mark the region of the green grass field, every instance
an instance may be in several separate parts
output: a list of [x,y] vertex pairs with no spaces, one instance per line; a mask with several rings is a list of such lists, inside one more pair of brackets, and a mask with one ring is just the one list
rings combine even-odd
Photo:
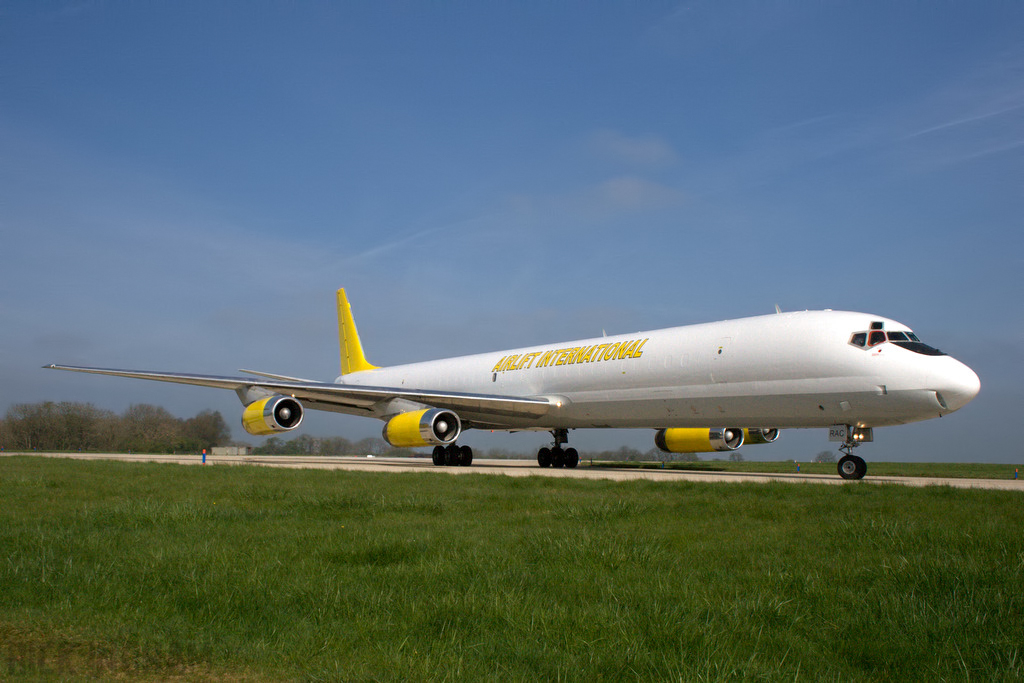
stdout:
[[654,483],[422,473],[384,474],[243,467],[205,467],[0,457],[0,679],[48,680],[101,678],[221,680],[1018,680],[1024,677],[1024,500],[1019,493],[874,485]]

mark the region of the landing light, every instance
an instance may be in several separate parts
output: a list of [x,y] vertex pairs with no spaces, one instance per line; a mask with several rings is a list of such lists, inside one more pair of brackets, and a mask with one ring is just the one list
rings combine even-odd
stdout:
[[858,442],[873,442],[873,432],[872,428],[868,427],[866,428],[855,428],[851,430],[851,436],[853,441]]

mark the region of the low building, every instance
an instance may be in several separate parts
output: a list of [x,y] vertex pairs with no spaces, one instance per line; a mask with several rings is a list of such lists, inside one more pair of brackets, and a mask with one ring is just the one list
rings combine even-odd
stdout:
[[253,448],[250,446],[223,446],[221,447],[213,447],[210,454],[213,456],[222,456],[253,455]]

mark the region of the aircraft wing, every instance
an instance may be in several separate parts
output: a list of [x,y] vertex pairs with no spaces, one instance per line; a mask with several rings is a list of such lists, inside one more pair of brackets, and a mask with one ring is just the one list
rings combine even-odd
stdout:
[[233,390],[237,391],[259,388],[293,397],[308,404],[312,408],[357,414],[371,413],[376,405],[394,399],[402,399],[430,406],[481,416],[540,417],[546,414],[555,403],[545,398],[523,397],[455,392],[427,391],[382,387],[361,386],[308,381],[293,381],[262,373],[267,379],[146,371],[70,366],[51,364],[43,368],[167,382]]

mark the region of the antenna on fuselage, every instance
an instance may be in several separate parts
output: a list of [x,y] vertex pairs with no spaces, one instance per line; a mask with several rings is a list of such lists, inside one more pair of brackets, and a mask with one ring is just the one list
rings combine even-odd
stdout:
[[775,304],[775,310],[777,314],[781,314],[783,312],[778,304]]

